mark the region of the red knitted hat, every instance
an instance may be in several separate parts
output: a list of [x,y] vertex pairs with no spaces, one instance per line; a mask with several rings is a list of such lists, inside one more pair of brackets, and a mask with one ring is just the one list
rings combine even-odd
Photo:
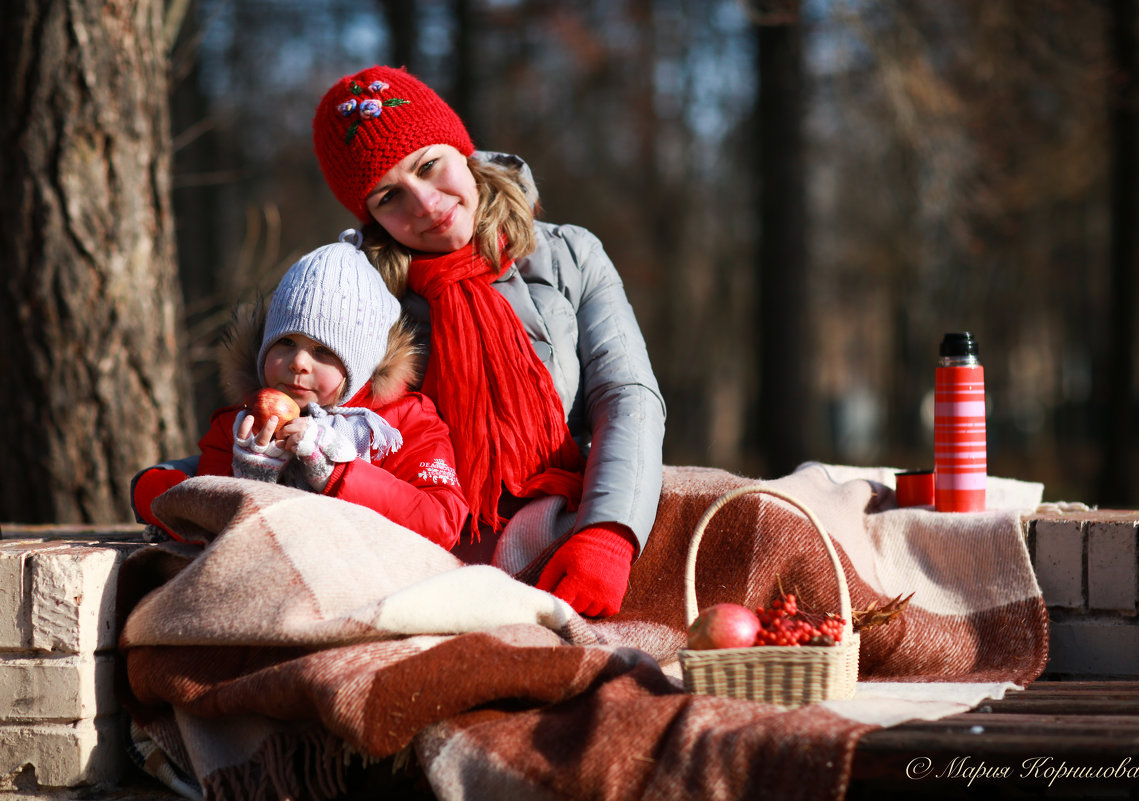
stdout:
[[446,144],[469,156],[475,149],[464,125],[458,116],[433,90],[402,68],[375,66],[349,76],[344,76],[325,94],[318,107],[313,122],[314,149],[327,182],[339,201],[363,223],[373,219],[366,205],[367,195],[390,169],[409,154],[429,145]]

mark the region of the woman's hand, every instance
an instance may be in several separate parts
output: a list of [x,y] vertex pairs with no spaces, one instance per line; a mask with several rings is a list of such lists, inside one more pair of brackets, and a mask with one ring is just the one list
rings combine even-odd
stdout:
[[539,577],[537,588],[550,592],[566,601],[580,614],[593,617],[606,617],[616,614],[620,609],[627,586],[635,549],[632,532],[628,527],[614,523],[602,523],[584,529],[573,535],[555,552]]

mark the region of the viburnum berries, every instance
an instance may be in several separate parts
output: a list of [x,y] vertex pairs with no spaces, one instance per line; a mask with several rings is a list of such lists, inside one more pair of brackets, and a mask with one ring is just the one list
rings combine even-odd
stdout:
[[758,646],[780,645],[793,646],[809,645],[818,646],[832,646],[841,641],[845,620],[832,613],[824,614],[811,613],[799,610],[796,595],[789,593],[776,598],[768,608],[759,607],[756,611],[760,624],[754,644]]

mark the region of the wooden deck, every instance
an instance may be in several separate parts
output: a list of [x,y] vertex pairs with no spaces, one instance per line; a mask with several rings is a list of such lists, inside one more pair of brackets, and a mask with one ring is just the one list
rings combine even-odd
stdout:
[[1003,700],[985,702],[973,710],[936,721],[913,722],[869,733],[861,739],[855,754],[847,801],[912,798],[921,799],[991,798],[996,799],[1139,799],[1139,681],[1064,681],[1038,681],[1024,691],[1009,692]]

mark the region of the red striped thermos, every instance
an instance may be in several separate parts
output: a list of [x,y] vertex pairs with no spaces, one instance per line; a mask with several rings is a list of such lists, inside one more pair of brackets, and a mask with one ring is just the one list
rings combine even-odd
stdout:
[[970,332],[946,333],[940,345],[938,365],[935,375],[935,412],[934,429],[935,451],[935,510],[945,512],[969,512],[985,510],[987,462],[984,373],[979,356],[979,346]]

